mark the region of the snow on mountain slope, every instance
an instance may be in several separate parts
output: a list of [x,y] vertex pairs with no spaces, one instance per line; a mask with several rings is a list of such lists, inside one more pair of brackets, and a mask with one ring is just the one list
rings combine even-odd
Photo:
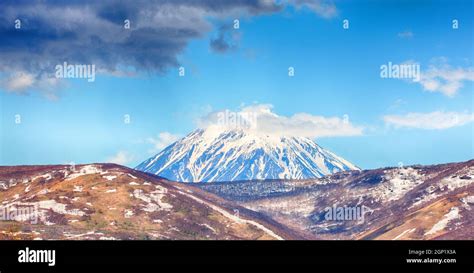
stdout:
[[[253,211],[259,212],[290,228],[314,235],[316,239],[349,240],[347,239],[416,240],[447,239],[452,240],[472,240],[474,236],[474,213],[474,159],[464,162],[425,166],[419,165],[337,173],[320,178],[301,181],[289,180],[224,182],[220,183],[199,183],[194,186],[217,195]],[[349,218],[338,219],[334,217],[328,217],[328,212],[335,208],[344,208],[343,215]],[[351,211],[357,213],[357,209],[361,213],[357,215],[346,212]]]
[[67,165],[19,166],[0,166],[0,210],[6,221],[0,221],[0,240],[154,240],[264,240],[301,239],[299,232],[295,232],[258,213],[253,212],[185,183],[176,183],[115,164],[88,164],[71,167]]
[[172,180],[184,182],[203,182],[275,179],[298,179],[315,178],[340,171],[349,170],[358,170],[359,168],[349,162],[322,148],[309,138],[299,137],[287,137],[261,134],[238,129],[228,130],[220,130],[209,128],[204,130],[199,129],[169,146],[159,153],[138,165],[136,169],[161,176]]

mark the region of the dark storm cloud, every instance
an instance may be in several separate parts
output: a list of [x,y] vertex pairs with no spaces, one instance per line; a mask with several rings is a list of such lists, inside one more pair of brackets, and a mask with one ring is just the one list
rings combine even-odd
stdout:
[[[51,79],[56,65],[64,62],[82,64],[95,64],[99,72],[114,73],[126,67],[141,71],[162,73],[171,68],[179,65],[177,57],[184,49],[191,39],[202,37],[212,29],[209,18],[220,20],[246,15],[250,16],[280,11],[283,7],[270,0],[163,0],[159,1],[141,0],[127,1],[115,0],[71,0],[67,1],[51,0],[0,0],[0,76],[22,73],[28,81],[23,84],[9,85],[4,79],[0,84],[7,90],[34,84],[39,82],[56,83]],[[223,53],[233,46],[229,42],[226,30],[222,30],[216,39],[211,41],[211,49]],[[14,29],[16,18],[21,20],[21,29]],[[124,22],[127,18],[131,23],[130,29],[124,29]]]
[[224,24],[219,27],[217,33],[217,37],[210,39],[210,47],[212,51],[219,53],[224,53],[228,52],[237,48],[237,44],[240,38],[240,34],[234,31],[233,25],[229,24]]
[[[133,66],[138,70],[143,69],[157,71],[162,71],[171,66],[177,66],[176,57],[191,39],[199,37],[211,29],[205,16],[221,16],[231,12],[241,13],[245,12],[254,14],[279,10],[276,5],[265,1],[215,1],[188,1],[184,0],[164,1],[7,1],[0,2],[0,41],[1,70],[25,70],[31,72],[39,72],[64,61],[84,63],[94,63],[103,69],[114,70],[120,65]],[[21,29],[14,29],[14,22],[17,18],[22,21]],[[131,30],[124,29],[124,19],[131,20]]]

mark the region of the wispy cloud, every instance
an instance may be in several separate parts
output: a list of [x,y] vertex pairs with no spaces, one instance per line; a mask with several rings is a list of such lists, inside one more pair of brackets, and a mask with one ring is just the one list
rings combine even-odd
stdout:
[[8,74],[8,76],[0,80],[0,88],[4,90],[9,93],[22,94],[27,94],[31,90],[37,90],[41,92],[45,97],[52,100],[56,100],[58,97],[59,89],[65,86],[65,83],[60,81],[60,79],[51,76],[46,74],[41,74],[37,75],[26,72],[20,71],[22,72],[15,72]]
[[438,111],[428,113],[410,113],[403,115],[389,115],[382,117],[387,125],[392,125],[398,128],[413,128],[431,130],[441,130],[464,125],[473,121],[474,119],[474,115],[467,113],[450,112]]
[[273,106],[269,104],[257,104],[252,106],[242,107],[238,112],[233,112],[228,109],[211,113],[200,120],[198,126],[202,128],[206,128],[211,126],[218,127],[225,129],[238,128],[264,134],[271,135],[297,136],[313,138],[324,137],[349,136],[357,136],[363,134],[363,127],[354,125],[349,121],[348,116],[344,117],[331,117],[319,116],[306,113],[298,113],[291,116],[285,116],[279,115],[273,111]]
[[121,165],[126,165],[130,163],[134,160],[134,156],[125,151],[119,151],[118,153],[113,156],[108,158],[106,161],[109,163],[113,163]]
[[474,81],[474,68],[472,67],[462,68],[464,67],[458,67],[454,68],[447,64],[440,65],[430,65],[427,70],[421,72],[421,77],[419,82],[427,92],[439,92],[445,95],[450,97],[454,96],[463,85],[464,81]]
[[177,134],[173,134],[168,132],[162,132],[157,135],[157,137],[148,137],[147,142],[153,145],[153,148],[148,152],[153,153],[154,153],[158,152],[162,150],[179,139],[181,138],[181,136]]
[[288,0],[288,3],[293,5],[298,9],[303,8],[307,8],[309,9],[318,15],[325,18],[331,18],[337,15],[338,11],[335,5],[332,1],[320,0]]
[[474,67],[471,66],[467,67],[454,67],[448,64],[448,60],[443,57],[435,58],[430,62],[427,68],[423,68],[419,63],[413,60],[408,60],[402,63],[408,65],[420,65],[419,79],[407,81],[406,79],[401,79],[408,82],[420,84],[423,89],[428,92],[435,92],[443,94],[449,97],[455,96],[459,90],[463,87],[465,82],[474,81]]
[[28,88],[32,87],[34,85],[35,81],[35,77],[31,74],[23,72],[18,72],[14,74],[11,74],[9,78],[4,79],[2,82],[2,87],[6,89],[7,91],[12,92],[22,93],[23,92]]

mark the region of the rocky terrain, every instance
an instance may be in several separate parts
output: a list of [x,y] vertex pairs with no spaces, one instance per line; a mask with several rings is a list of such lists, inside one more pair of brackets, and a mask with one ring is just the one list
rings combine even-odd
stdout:
[[291,228],[304,232],[306,236],[321,239],[469,239],[474,239],[474,160],[466,162],[427,166],[412,166],[401,168],[387,168],[374,170],[341,172],[318,179],[300,180],[248,181],[239,182],[202,184],[196,186],[236,202],[245,207],[260,212]]
[[182,239],[201,240],[212,239],[227,240],[246,239],[253,240],[296,239],[300,238],[284,227],[262,215],[249,211],[221,198],[184,184],[176,183],[151,175],[113,164],[70,165],[0,167],[0,215],[3,219],[0,223],[0,239],[58,239],[77,240],[98,239],[103,240],[126,239]]
[[263,180],[205,183],[180,183],[114,164],[28,166],[0,167],[0,220],[0,239],[55,239],[78,240],[96,239],[105,240],[168,239],[213,240],[335,239],[404,240],[459,239],[474,239],[474,160],[466,162],[427,166],[413,166],[360,171],[356,170],[341,172],[316,179],[296,180]]

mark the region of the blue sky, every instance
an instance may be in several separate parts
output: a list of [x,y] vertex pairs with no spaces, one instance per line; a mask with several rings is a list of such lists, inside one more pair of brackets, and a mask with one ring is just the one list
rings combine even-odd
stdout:
[[[23,7],[6,1],[5,14],[0,23],[0,37],[10,43],[2,47],[0,70],[1,144],[0,165],[81,163],[113,161],[133,167],[179,136],[183,136],[195,129],[199,120],[210,112],[226,109],[240,111],[244,106],[272,105],[271,111],[281,117],[292,117],[300,112],[314,117],[343,118],[346,114],[352,127],[362,129],[359,133],[337,133],[327,136],[308,133],[322,146],[363,168],[416,164],[431,164],[474,159],[474,128],[472,124],[474,59],[473,2],[467,1],[293,1],[273,7],[262,5],[223,7],[209,13],[209,7],[193,7],[192,14],[193,31],[170,42],[166,37],[174,32],[151,32],[144,39],[154,45],[127,40],[131,46],[121,47],[124,42],[98,36],[100,47],[88,41],[97,36],[85,25],[80,30],[55,30],[46,18],[52,14],[35,15]],[[64,60],[96,64],[101,69],[92,83],[82,79],[65,79],[49,81],[46,63],[60,63],[61,55],[55,52],[66,52]],[[423,81],[414,83],[407,80],[380,78],[380,66],[389,63],[413,62],[420,65]],[[15,17],[23,18],[25,34],[11,33]],[[209,42],[221,36],[227,49],[213,48]],[[127,13],[114,12],[111,20],[126,18]],[[240,29],[229,27],[237,17],[240,21]],[[186,68],[186,75],[180,78],[177,71],[180,66]],[[288,77],[289,66],[295,68],[295,77]],[[135,72],[129,76],[117,75],[124,70]],[[459,29],[452,28],[454,18],[459,21]],[[349,20],[349,29],[342,28],[344,19]],[[130,115],[131,123],[124,123],[124,115]],[[21,124],[15,123],[15,115],[21,115]],[[85,51],[73,48],[79,42]],[[130,53],[130,48],[138,48],[140,53]],[[313,131],[311,127],[302,128],[302,132]],[[39,31],[33,24],[42,25]],[[100,16],[102,7],[96,7]],[[18,61],[9,61],[13,55]]]

